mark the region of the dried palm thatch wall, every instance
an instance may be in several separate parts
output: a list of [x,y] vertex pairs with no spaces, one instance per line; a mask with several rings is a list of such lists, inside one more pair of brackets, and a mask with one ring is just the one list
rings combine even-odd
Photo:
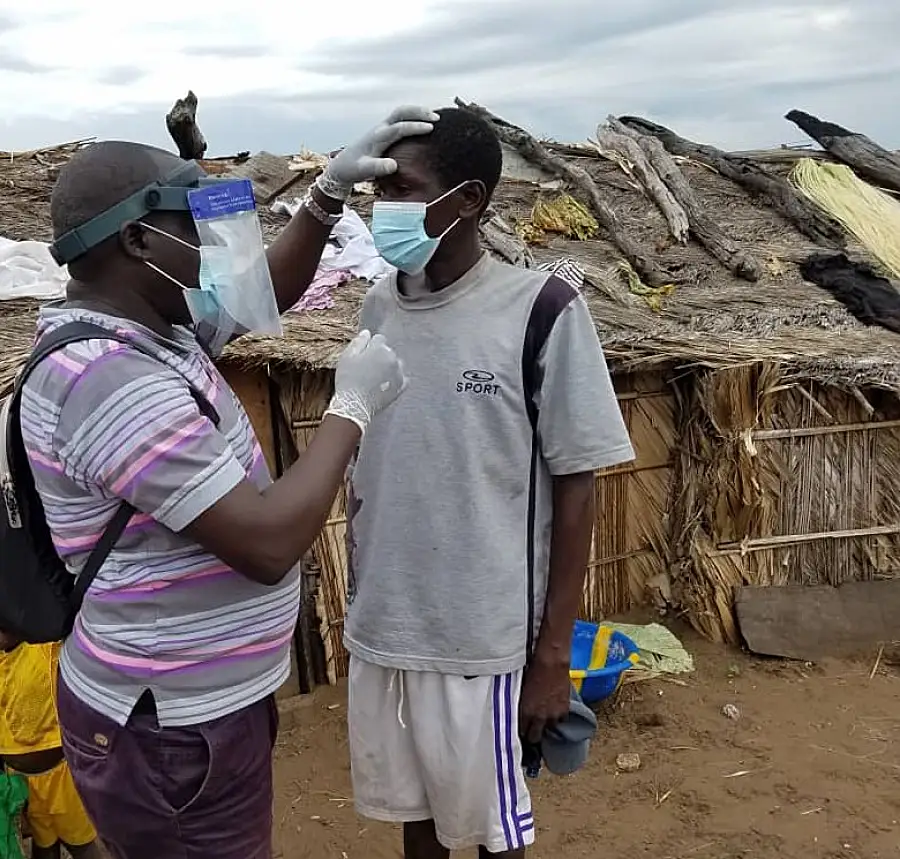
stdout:
[[626,465],[597,472],[595,498],[596,522],[583,599],[582,614],[587,619],[600,620],[609,615],[626,611],[652,597],[662,604],[668,597],[667,570],[671,560],[668,510],[670,505],[676,435],[674,394],[662,373],[626,374],[615,379],[617,397],[635,449],[636,460]]
[[[305,568],[316,578],[315,599],[315,613],[323,646],[327,678],[332,683],[347,674],[348,656],[342,644],[343,626],[347,592],[347,571],[346,534],[347,524],[345,491],[340,489],[324,527],[313,546]],[[333,390],[333,373],[328,370],[310,370],[300,373],[279,373],[276,378],[282,408],[290,434],[294,456],[305,450],[319,425]]]
[[680,427],[681,441],[675,480],[679,493],[672,510],[676,545],[672,575],[676,599],[702,634],[717,641],[740,642],[731,610],[735,585],[832,584],[900,575],[900,402],[893,394],[875,389],[842,388],[814,382],[787,382],[777,364],[768,362],[746,367],[694,374],[678,384],[682,402]]

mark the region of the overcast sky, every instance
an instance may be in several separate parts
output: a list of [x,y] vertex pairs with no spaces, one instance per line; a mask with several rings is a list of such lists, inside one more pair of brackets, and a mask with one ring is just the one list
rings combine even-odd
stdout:
[[750,148],[804,140],[802,133],[781,117],[791,108],[800,108],[866,133],[893,148],[900,148],[900,114],[895,107],[900,75],[900,1],[882,0],[631,0],[618,4],[587,0],[361,0],[297,3],[272,0],[220,0],[207,4],[170,0],[114,5],[73,0],[37,0],[30,4],[0,1],[0,150],[29,148],[84,137],[132,139],[171,147],[163,117],[173,101],[192,87],[200,99],[198,118],[213,155],[260,149],[288,153],[305,146],[321,151],[336,148],[374,123],[398,103],[446,104],[456,95],[480,103],[538,135],[573,141],[587,138],[608,113],[644,115],[687,136],[729,148]]

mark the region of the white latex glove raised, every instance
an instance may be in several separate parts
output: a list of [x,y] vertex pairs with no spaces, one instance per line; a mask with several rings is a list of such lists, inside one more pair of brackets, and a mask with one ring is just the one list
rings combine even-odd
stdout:
[[397,171],[397,164],[393,159],[383,157],[384,152],[396,143],[407,137],[428,134],[433,130],[433,123],[439,120],[439,115],[430,109],[414,106],[403,106],[395,109],[387,119],[370,131],[355,143],[347,146],[330,160],[324,173],[318,177],[317,184],[320,190],[328,196],[343,201],[350,195],[354,184],[387,176]]
[[345,349],[338,361],[335,374],[335,390],[325,414],[331,414],[353,421],[364,434],[373,416],[390,405],[402,392],[406,385],[406,378],[400,360],[381,334],[371,335],[367,329],[358,334]]

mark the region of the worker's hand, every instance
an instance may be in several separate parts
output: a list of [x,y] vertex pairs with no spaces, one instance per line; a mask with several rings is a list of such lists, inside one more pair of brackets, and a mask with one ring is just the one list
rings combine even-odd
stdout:
[[534,659],[526,669],[520,698],[519,713],[519,733],[523,740],[532,743],[540,743],[545,731],[553,727],[568,716],[570,703],[570,691],[569,658],[547,659],[537,650]]
[[425,108],[405,105],[394,110],[387,119],[366,134],[356,142],[345,147],[330,160],[325,171],[317,180],[317,185],[322,192],[335,199],[344,200],[349,196],[355,183],[381,178],[396,172],[397,164],[393,159],[383,157],[384,152],[403,138],[430,133],[439,117],[435,112]]
[[372,336],[368,330],[364,330],[348,345],[338,361],[335,374],[335,392],[325,413],[335,415],[353,421],[364,433],[374,415],[386,407],[397,398],[406,386],[406,379],[401,362],[380,333]]

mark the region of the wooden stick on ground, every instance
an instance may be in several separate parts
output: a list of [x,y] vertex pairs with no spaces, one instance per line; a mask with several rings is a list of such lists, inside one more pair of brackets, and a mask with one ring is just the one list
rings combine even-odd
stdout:
[[751,282],[758,281],[762,271],[757,261],[725,235],[718,223],[708,216],[683,173],[656,137],[641,134],[611,116],[606,119],[610,130],[620,136],[626,136],[643,151],[649,163],[665,184],[686,215],[691,232],[713,257],[739,277]]
[[190,90],[185,98],[177,100],[166,116],[166,124],[170,135],[178,148],[180,157],[186,160],[201,159],[206,152],[207,144],[196,122],[197,96]]
[[686,243],[689,235],[689,218],[682,205],[676,198],[661,176],[648,159],[647,155],[629,130],[620,125],[617,129],[610,125],[597,127],[597,140],[600,149],[616,153],[627,161],[629,167],[666,219],[672,236],[680,243]]
[[844,233],[839,226],[820,211],[785,180],[764,170],[761,166],[750,159],[731,155],[716,148],[684,139],[667,128],[637,117],[624,116],[618,119],[626,126],[642,134],[658,138],[669,153],[703,163],[752,193],[763,198],[777,211],[805,235],[820,245],[831,248],[842,248],[845,243]]
[[647,285],[656,287],[668,284],[671,280],[648,253],[629,235],[620,226],[614,211],[603,197],[592,177],[583,169],[550,152],[526,131],[496,116],[486,109],[474,103],[469,104],[456,97],[455,102],[458,107],[478,115],[491,122],[503,142],[519,151],[526,160],[545,169],[577,189],[588,201],[598,222],[606,231],[615,245]]
[[812,115],[796,109],[786,114],[785,118],[796,125],[837,159],[852,168],[865,178],[890,190],[900,192],[900,156],[885,149],[865,135],[851,131],[833,123],[823,121]]

